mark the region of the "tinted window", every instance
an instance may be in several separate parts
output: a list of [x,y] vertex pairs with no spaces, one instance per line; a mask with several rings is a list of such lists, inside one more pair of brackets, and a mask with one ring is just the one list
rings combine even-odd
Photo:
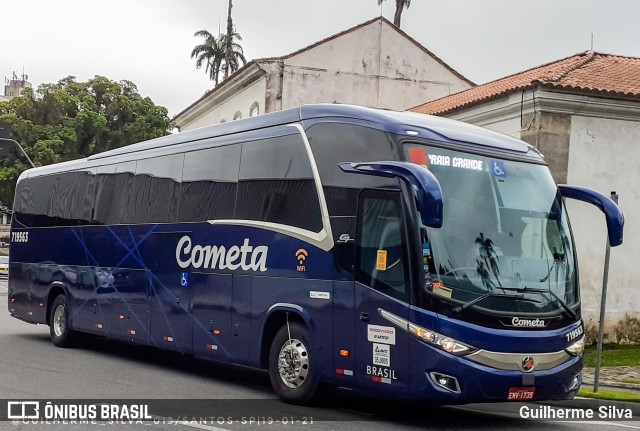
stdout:
[[241,148],[239,144],[190,152],[185,154],[181,193],[181,201],[179,213],[179,221],[199,221],[215,219],[233,219],[237,187]]
[[309,159],[300,134],[291,135],[243,143],[241,160],[236,218],[241,219],[266,221],[298,227],[316,232],[322,229],[320,206]]
[[18,184],[16,192],[17,201],[16,206],[16,221],[29,227],[40,227],[55,226],[55,219],[49,216],[50,210],[53,200],[53,194],[55,187],[56,177],[52,175],[24,179]]
[[398,180],[361,175],[346,174],[337,166],[341,162],[352,162],[398,160],[392,142],[384,132],[370,128],[356,125],[329,123],[321,123],[312,126],[306,131],[316,162],[327,202],[328,209],[331,216],[355,216],[359,189],[363,188],[386,187],[398,187]]
[[175,222],[179,205],[180,189],[180,178],[182,174],[184,156],[180,154],[138,160],[136,166],[136,174],[134,179],[133,190],[128,203],[129,213],[127,217],[128,222],[135,223],[160,223]]
[[358,268],[357,277],[358,281],[388,295],[401,299],[408,299],[407,295],[406,274],[407,261],[404,245],[404,230],[403,226],[400,194],[395,192],[364,191],[361,196],[358,236]]
[[52,209],[52,217],[55,217],[57,226],[67,226],[84,225],[90,223],[93,203],[93,198],[95,175],[92,170],[83,171],[65,172],[56,175],[54,199]]
[[133,186],[133,179],[135,171],[136,162],[125,162],[123,163],[97,167],[96,188],[96,199],[94,215],[94,222],[98,224],[114,224],[127,223],[130,218],[128,205]]

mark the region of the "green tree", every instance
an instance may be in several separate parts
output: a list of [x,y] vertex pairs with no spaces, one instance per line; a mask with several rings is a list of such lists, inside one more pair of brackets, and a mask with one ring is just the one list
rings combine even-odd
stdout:
[[209,74],[209,78],[217,85],[219,81],[219,76],[222,65],[225,60],[225,47],[226,41],[222,41],[222,37],[215,38],[208,30],[199,30],[193,35],[196,37],[200,37],[204,38],[204,43],[195,46],[191,53],[191,58],[196,58],[196,68],[200,69],[204,64],[205,68],[205,72]]
[[[100,152],[168,134],[169,122],[166,108],[155,105],[151,99],[141,97],[135,85],[129,81],[115,82],[99,75],[85,82],[78,82],[71,75],[54,84],[42,84],[36,89],[24,89],[22,96],[0,103],[0,122],[11,124],[14,139],[20,142],[36,166],[40,166],[85,157]],[[3,204],[12,205],[13,193],[18,176],[28,167],[22,155],[15,151],[11,156],[0,160],[0,200]]]
[[228,5],[227,30],[226,34],[220,33],[217,38],[213,34],[206,30],[197,31],[193,36],[204,38],[204,42],[196,46],[191,53],[191,58],[196,58],[196,68],[200,69],[204,64],[206,73],[209,74],[210,80],[214,81],[215,85],[219,84],[220,72],[224,71],[224,79],[237,70],[247,62],[240,44],[242,40],[240,34],[234,31],[233,23],[231,14],[232,6],[232,0],[229,0]]
[[203,37],[204,41],[193,49],[191,53],[191,58],[196,58],[196,68],[200,69],[204,65],[210,79],[217,85],[220,80],[220,72],[223,71],[225,80],[228,76],[229,72],[233,73],[246,63],[242,47],[239,42],[243,40],[239,33],[233,32],[230,39],[226,34],[221,34],[217,37],[213,36],[208,30],[199,30],[193,35],[197,37]]
[[[394,25],[400,28],[401,18],[402,13],[405,8],[409,8],[411,1],[412,0],[396,0],[396,7],[394,17]],[[384,0],[377,0],[378,5],[381,5]]]
[[244,56],[242,47],[239,42],[243,40],[238,32],[232,32],[230,37],[227,35],[221,35],[226,48],[225,53],[225,79],[232,73],[236,71],[246,63],[246,59]]

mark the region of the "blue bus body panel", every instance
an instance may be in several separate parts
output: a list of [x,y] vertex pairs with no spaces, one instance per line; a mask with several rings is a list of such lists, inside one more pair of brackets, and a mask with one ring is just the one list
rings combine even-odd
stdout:
[[[491,351],[529,354],[560,351],[567,347],[567,334],[581,323],[557,330],[500,330],[482,327],[417,308],[355,281],[355,243],[348,233],[356,232],[355,215],[332,218],[334,246],[328,250],[277,231],[231,224],[191,223],[34,228],[24,229],[14,223],[13,232],[28,231],[28,242],[11,243],[10,312],[16,317],[36,323],[46,323],[54,289],[62,289],[69,301],[70,327],[80,331],[186,353],[202,357],[259,367],[264,366],[266,324],[274,316],[289,314],[307,324],[321,380],[380,396],[423,398],[445,403],[505,400],[509,387],[523,387],[523,373],[497,370],[439,350],[396,328],[392,344],[374,343],[371,337],[378,330],[389,330],[389,322],[380,321],[379,308],[477,348]],[[186,132],[106,152],[82,160],[25,171],[20,179],[104,164],[150,154],[156,155],[230,144],[240,136],[251,138],[298,132],[287,125],[302,122],[305,127],[325,121],[364,125],[401,138],[413,136],[544,163],[542,156],[531,146],[513,138],[473,126],[429,116],[331,104],[307,106]],[[534,371],[537,399],[561,399],[575,395],[569,387],[581,369],[581,358],[575,358],[547,371]],[[434,370],[459,378],[462,393],[453,394],[435,386],[426,374]],[[374,361],[386,358],[392,366],[373,366]],[[301,261],[299,251],[306,251]]]
[[[269,309],[274,303],[296,303],[309,314],[311,326],[323,329],[312,331],[318,346],[328,346],[321,350],[322,362],[332,369],[331,347],[333,343],[333,301],[311,298],[310,292],[326,292],[333,298],[333,285],[343,279],[342,291],[353,285],[335,265],[332,255],[302,241],[278,233],[248,227],[196,224],[30,229],[29,245],[16,243],[12,251],[12,284],[17,292],[20,285],[30,285],[34,302],[46,304],[49,288],[53,280],[62,281],[71,299],[71,326],[78,330],[216,359],[259,365],[260,329],[267,317]],[[180,268],[176,257],[178,242],[185,236],[191,239],[191,247],[222,246],[227,250],[234,246],[241,246],[246,239],[251,247],[268,246],[265,262],[266,272],[223,268],[218,260],[217,268]],[[16,308],[13,314],[45,324],[45,308],[38,308],[39,314],[29,315]],[[303,271],[298,271],[297,251],[302,248],[308,252]],[[189,260],[189,255],[184,253],[180,259]],[[245,261],[249,264],[252,256],[247,254]],[[17,299],[18,305],[28,302]]]

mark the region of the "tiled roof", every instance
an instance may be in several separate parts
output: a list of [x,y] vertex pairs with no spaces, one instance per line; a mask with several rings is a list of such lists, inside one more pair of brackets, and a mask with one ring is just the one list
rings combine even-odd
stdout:
[[587,51],[485,84],[480,85],[469,89],[410,109],[410,111],[428,114],[442,114],[464,108],[511,93],[531,88],[540,85],[544,87],[626,97],[640,97],[640,58],[619,56],[591,51]]

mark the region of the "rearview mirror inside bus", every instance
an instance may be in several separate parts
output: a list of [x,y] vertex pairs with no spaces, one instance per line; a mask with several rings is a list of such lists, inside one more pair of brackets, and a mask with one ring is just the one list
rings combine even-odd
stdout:
[[344,162],[339,164],[340,169],[347,173],[385,177],[392,178],[399,178],[409,184],[414,193],[422,224],[427,227],[438,228],[442,227],[443,213],[442,191],[439,183],[435,176],[424,167],[412,163],[397,161],[381,161],[379,162]]

